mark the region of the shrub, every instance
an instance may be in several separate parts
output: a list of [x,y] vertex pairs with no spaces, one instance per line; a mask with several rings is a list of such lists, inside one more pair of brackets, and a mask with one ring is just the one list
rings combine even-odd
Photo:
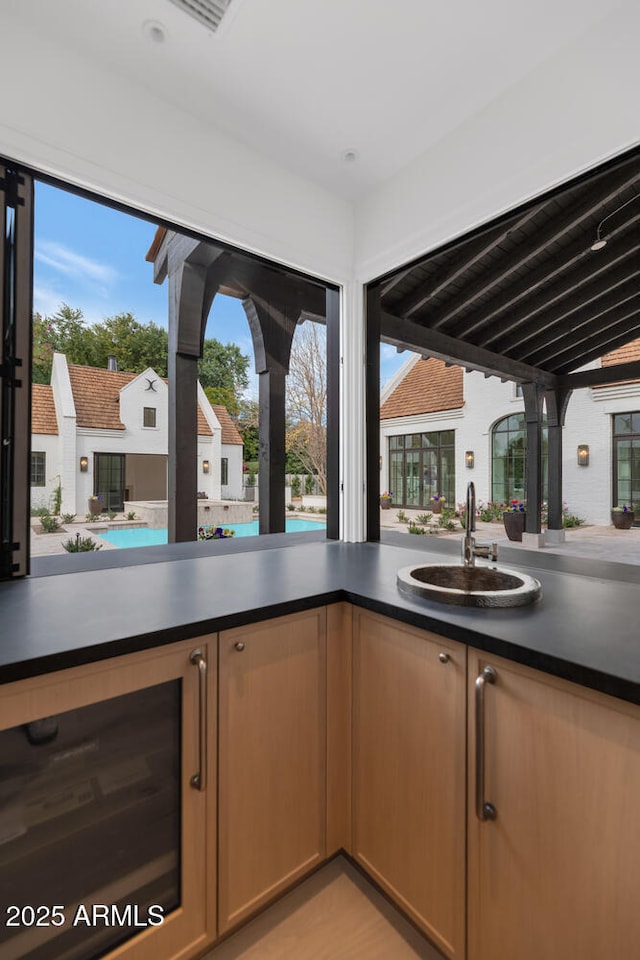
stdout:
[[403,510],[399,510],[396,516],[398,522],[402,523],[406,523],[408,520],[408,518],[405,511]]
[[417,523],[424,524],[428,524],[433,518],[433,514],[430,512],[422,514],[418,514],[415,519]]
[[136,515],[135,511],[131,511],[126,514],[126,519],[131,521],[136,519]]
[[52,514],[59,515],[61,510],[62,496],[62,486],[60,477],[58,475],[58,481],[56,486],[52,494]]
[[305,480],[305,495],[312,495],[314,490],[314,478],[312,474],[307,474]]
[[90,537],[81,537],[79,532],[77,532],[75,538],[71,538],[61,544],[67,552],[86,552],[101,550],[102,544],[99,544]]
[[292,480],[291,485],[291,495],[296,498],[301,496],[301,483],[299,475],[295,475]]
[[49,516],[50,514],[49,508],[45,506],[40,506],[31,510],[31,516],[38,517]]
[[114,520],[116,516],[116,513],[113,511],[107,511],[107,516],[110,521]]
[[42,528],[45,533],[52,533],[58,530],[60,526],[59,520],[55,517],[48,515],[42,515],[40,519],[41,524]]
[[62,515],[62,521],[65,523],[71,523],[75,520],[76,514],[65,513],[63,514]]
[[286,505],[286,510],[289,512],[295,511],[296,509],[295,505],[291,503],[290,503]]
[[413,534],[420,535],[424,535],[428,532],[424,527],[417,524],[411,521],[408,526],[408,533]]
[[325,507],[319,507],[317,511],[320,514],[326,514],[327,512],[327,508]]

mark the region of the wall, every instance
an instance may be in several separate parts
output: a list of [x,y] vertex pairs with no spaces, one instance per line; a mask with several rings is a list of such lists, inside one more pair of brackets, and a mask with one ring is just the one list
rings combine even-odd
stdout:
[[0,153],[72,182],[186,226],[322,276],[339,280],[349,273],[352,258],[353,212],[352,205],[268,160],[228,136],[154,96],[153,92],[117,73],[117,58],[113,70],[105,71],[70,45],[66,48],[39,33],[37,21],[27,28],[4,10],[0,32],[0,82],[12,95],[3,99],[0,121]]
[[[563,433],[563,499],[570,513],[578,515],[588,523],[610,525],[610,512],[614,496],[612,488],[612,414],[640,410],[640,383],[592,390],[588,389],[575,391],[569,400]],[[381,453],[383,458],[380,476],[380,491],[389,487],[388,437],[395,435],[455,429],[456,461],[456,503],[461,504],[465,501],[467,481],[474,480],[477,502],[491,502],[491,431],[496,422],[504,417],[524,411],[524,401],[516,396],[514,383],[502,383],[496,378],[485,379],[481,373],[464,373],[464,405],[461,409],[381,421]],[[577,446],[585,443],[589,445],[589,466],[583,467],[577,464]],[[474,467],[470,469],[465,466],[464,455],[467,450],[474,451]]]
[[244,493],[243,484],[242,480],[243,476],[242,466],[243,468],[242,446],[238,444],[221,444],[221,456],[228,458],[228,477],[229,483],[226,485],[221,485],[221,499],[244,499]]
[[637,54],[637,38],[640,32],[640,3],[610,5],[601,23],[579,35],[574,42],[524,78],[391,179],[363,199],[356,207],[355,263],[358,274],[365,282],[438,246],[639,142],[636,92],[640,84],[640,58]]
[[60,447],[59,435],[32,435],[32,452],[45,452],[45,486],[31,486],[31,509],[46,507],[51,510],[53,495],[61,472]]

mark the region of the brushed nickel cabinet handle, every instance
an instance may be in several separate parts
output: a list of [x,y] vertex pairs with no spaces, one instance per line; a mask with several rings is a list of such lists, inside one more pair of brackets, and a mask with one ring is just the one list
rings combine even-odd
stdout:
[[489,802],[485,802],[484,796],[485,788],[485,733],[484,694],[486,683],[495,684],[497,677],[495,669],[487,665],[475,681],[475,713],[476,735],[476,796],[475,801],[477,818],[481,821],[496,820],[497,812],[495,806]]
[[243,652],[245,649],[245,643],[242,641],[237,641],[234,645],[235,650],[238,652]]
[[190,655],[190,662],[198,668],[199,690],[199,771],[191,777],[190,784],[193,788],[204,792],[206,788],[207,772],[207,664],[201,649],[194,649]]
[[439,661],[444,664],[448,663],[450,659],[450,655],[448,653],[444,652],[439,652],[438,657]]

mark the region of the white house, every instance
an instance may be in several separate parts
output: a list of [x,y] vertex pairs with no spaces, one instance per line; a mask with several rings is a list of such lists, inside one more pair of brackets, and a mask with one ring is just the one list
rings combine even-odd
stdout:
[[[49,506],[58,484],[62,486],[62,511],[81,515],[87,512],[89,495],[101,495],[105,510],[121,511],[126,500],[167,500],[168,386],[151,367],[139,374],[68,364],[65,355],[54,354],[50,386],[34,385],[32,408],[31,507]],[[211,499],[238,499],[242,497],[242,440],[225,407],[211,404],[198,383],[198,427],[197,488]]]
[[[524,403],[518,385],[447,365],[436,359],[423,360],[413,353],[381,394],[381,466],[380,489],[392,491],[394,506],[428,508],[431,497],[438,493],[450,504],[463,503],[468,480],[475,481],[477,500],[500,503],[526,497],[525,478]],[[563,433],[563,498],[570,511],[593,523],[609,524],[611,506],[628,504],[640,512],[640,381],[629,382],[574,391],[569,402]],[[640,340],[636,340],[591,364],[592,368],[640,360]]]

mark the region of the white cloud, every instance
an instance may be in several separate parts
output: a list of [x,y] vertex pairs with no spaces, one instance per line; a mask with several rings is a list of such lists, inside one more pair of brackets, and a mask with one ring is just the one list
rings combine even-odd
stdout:
[[88,284],[93,285],[98,284],[101,294],[106,295],[108,287],[112,285],[117,279],[117,272],[112,265],[88,258],[55,241],[39,240],[35,252],[35,259],[56,271],[74,279],[84,281]]

